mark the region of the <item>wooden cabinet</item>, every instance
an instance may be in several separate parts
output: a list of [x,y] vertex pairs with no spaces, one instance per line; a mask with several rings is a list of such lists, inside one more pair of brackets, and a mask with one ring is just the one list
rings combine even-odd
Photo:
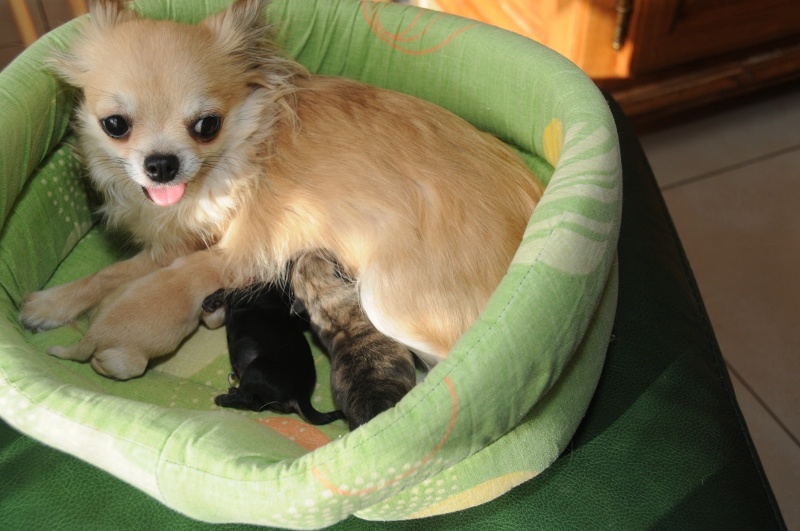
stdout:
[[800,34],[800,0],[650,0],[636,2],[630,29],[630,71],[638,74],[651,73],[662,69],[745,49]]
[[[639,129],[648,128],[678,114],[692,113],[700,108],[800,78],[800,0],[403,0],[412,3],[487,22],[533,38],[571,59],[602,87],[610,91]],[[85,11],[85,0],[0,0],[0,68],[36,36]]]
[[496,0],[436,0],[428,3],[431,7],[490,23],[528,36],[567,56],[602,86],[612,92],[634,122],[645,126],[677,112],[684,112],[761,89],[800,78],[800,0]]

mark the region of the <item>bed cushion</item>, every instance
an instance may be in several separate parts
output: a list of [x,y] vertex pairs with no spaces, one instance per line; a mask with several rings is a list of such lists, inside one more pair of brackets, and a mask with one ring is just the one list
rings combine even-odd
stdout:
[[[76,94],[41,68],[48,49],[66,44],[76,28],[71,23],[45,36],[0,74],[0,313],[0,416],[17,430],[96,465],[190,517],[213,522],[246,522],[281,527],[318,528],[354,515],[375,520],[415,518],[452,511],[489,501],[543,471],[564,450],[588,406],[603,365],[616,304],[616,246],[620,221],[621,175],[615,127],[606,102],[588,78],[559,55],[524,38],[468,20],[404,6],[348,0],[274,1],[268,9],[279,45],[314,72],[344,76],[415,95],[444,106],[514,147],[547,186],[509,270],[478,321],[466,332],[445,361],[395,407],[350,434],[342,422],[315,428],[294,417],[219,409],[211,399],[227,388],[228,361],[223,331],[198,330],[175,354],[153,365],[143,378],[120,383],[96,375],[87,365],[55,359],[44,353],[47,345],[74,343],[86,329],[86,322],[34,335],[22,329],[18,321],[19,303],[25,293],[87,275],[129,254],[123,239],[104,230],[92,215],[97,202],[69,148],[68,118]],[[144,15],[195,22],[226,5],[224,1],[187,2],[149,1],[136,3]],[[318,409],[331,408],[328,359],[315,350],[319,384],[313,400]]]

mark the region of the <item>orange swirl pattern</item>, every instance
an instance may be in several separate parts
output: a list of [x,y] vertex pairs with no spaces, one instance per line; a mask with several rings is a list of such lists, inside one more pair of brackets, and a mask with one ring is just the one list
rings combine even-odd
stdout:
[[330,442],[329,437],[313,426],[302,421],[290,418],[266,417],[256,421],[299,445],[308,451],[312,451],[325,445]]
[[447,45],[457,36],[478,25],[478,23],[469,23],[447,35],[436,44],[420,49],[413,45],[418,43],[442,16],[438,15],[430,16],[429,12],[419,11],[403,30],[395,32],[387,30],[380,21],[380,14],[387,6],[386,4],[366,1],[361,4],[362,14],[372,33],[395,50],[411,55],[423,55],[438,51]]

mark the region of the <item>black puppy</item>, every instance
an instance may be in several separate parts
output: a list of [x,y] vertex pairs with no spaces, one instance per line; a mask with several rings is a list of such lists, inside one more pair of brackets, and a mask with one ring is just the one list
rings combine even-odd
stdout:
[[316,383],[316,373],[313,357],[304,333],[307,322],[291,313],[292,297],[285,289],[272,285],[256,285],[244,289],[229,291],[221,289],[208,296],[203,303],[203,311],[212,312],[226,305],[225,322],[230,361],[239,386],[229,388],[228,393],[217,396],[214,401],[218,406],[259,411],[268,409],[282,413],[298,413],[311,424],[321,425],[345,418],[340,410],[322,414],[312,406],[310,399]]

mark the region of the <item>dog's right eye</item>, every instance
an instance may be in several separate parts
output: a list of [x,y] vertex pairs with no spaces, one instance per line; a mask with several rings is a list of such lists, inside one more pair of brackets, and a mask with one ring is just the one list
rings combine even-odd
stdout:
[[108,136],[114,139],[124,139],[130,132],[130,125],[128,119],[120,115],[113,115],[108,117],[107,117],[100,120],[101,127]]

